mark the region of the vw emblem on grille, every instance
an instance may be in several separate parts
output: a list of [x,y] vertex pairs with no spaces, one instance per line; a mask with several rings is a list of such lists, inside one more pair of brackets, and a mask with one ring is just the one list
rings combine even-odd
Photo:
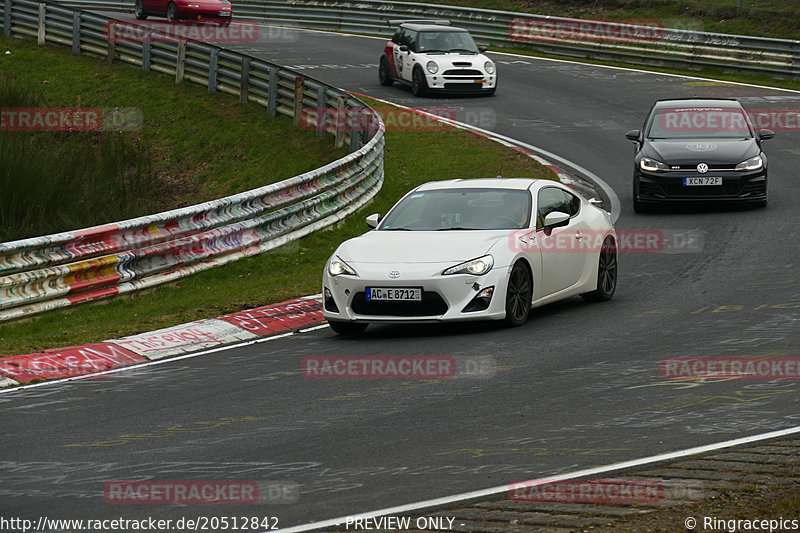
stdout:
[[699,163],[696,168],[698,172],[702,174],[706,173],[709,169],[708,165],[705,163]]
[[400,272],[396,270],[394,270],[388,273],[389,278],[394,279],[399,278],[400,274]]

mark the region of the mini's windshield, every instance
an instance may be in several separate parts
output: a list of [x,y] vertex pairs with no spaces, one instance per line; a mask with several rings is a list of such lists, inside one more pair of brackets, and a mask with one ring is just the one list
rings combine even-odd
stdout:
[[380,230],[393,231],[403,230],[426,231],[465,230],[519,229],[529,227],[531,211],[531,197],[528,191],[503,189],[447,189],[416,192],[406,197],[393,208],[381,224]]
[[420,32],[417,50],[419,52],[431,53],[440,52],[455,52],[478,53],[478,49],[469,33],[465,31],[427,31],[425,32]]
[[752,134],[743,110],[739,108],[725,107],[706,107],[680,108],[676,107],[659,109],[651,122],[646,137],[650,139],[674,139],[707,138],[721,139],[752,138]]

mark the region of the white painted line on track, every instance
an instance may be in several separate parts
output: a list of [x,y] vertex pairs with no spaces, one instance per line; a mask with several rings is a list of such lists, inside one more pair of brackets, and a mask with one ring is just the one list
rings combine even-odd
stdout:
[[515,487],[540,485],[612,472],[624,469],[656,463],[721,449],[800,433],[800,425],[791,428],[700,446],[678,451],[626,461],[609,465],[581,470],[534,480],[520,481],[505,485],[449,496],[381,509],[374,511],[331,519],[276,530],[285,533],[303,532],[323,528],[343,525],[347,518],[375,518],[380,516],[422,511],[428,508],[456,504],[469,500],[493,496],[507,492]]

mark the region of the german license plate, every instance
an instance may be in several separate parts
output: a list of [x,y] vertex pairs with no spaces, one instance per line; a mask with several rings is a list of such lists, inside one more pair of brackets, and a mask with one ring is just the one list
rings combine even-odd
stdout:
[[370,301],[421,301],[422,297],[422,288],[385,287],[366,287],[366,299]]
[[709,186],[722,185],[722,177],[687,177],[683,179],[683,186]]

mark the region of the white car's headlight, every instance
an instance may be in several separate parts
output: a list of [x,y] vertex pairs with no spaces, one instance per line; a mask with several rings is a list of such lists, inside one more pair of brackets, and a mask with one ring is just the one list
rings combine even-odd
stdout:
[[443,275],[461,274],[482,275],[490,271],[493,266],[494,262],[492,255],[487,255],[485,256],[464,262],[449,268],[442,272]]
[[669,168],[666,164],[661,162],[654,159],[644,157],[640,162],[640,167],[642,170],[651,171],[666,170]]
[[763,158],[759,155],[754,157],[740,163],[735,167],[735,170],[757,170],[763,167]]
[[357,276],[356,272],[353,268],[340,258],[337,255],[331,258],[328,264],[328,271],[331,276],[346,275]]
[[489,74],[493,74],[495,71],[495,65],[490,61],[486,61],[484,65],[484,67],[485,71]]
[[426,66],[427,70],[430,74],[436,74],[439,70],[438,66],[436,62],[432,60],[428,62]]

